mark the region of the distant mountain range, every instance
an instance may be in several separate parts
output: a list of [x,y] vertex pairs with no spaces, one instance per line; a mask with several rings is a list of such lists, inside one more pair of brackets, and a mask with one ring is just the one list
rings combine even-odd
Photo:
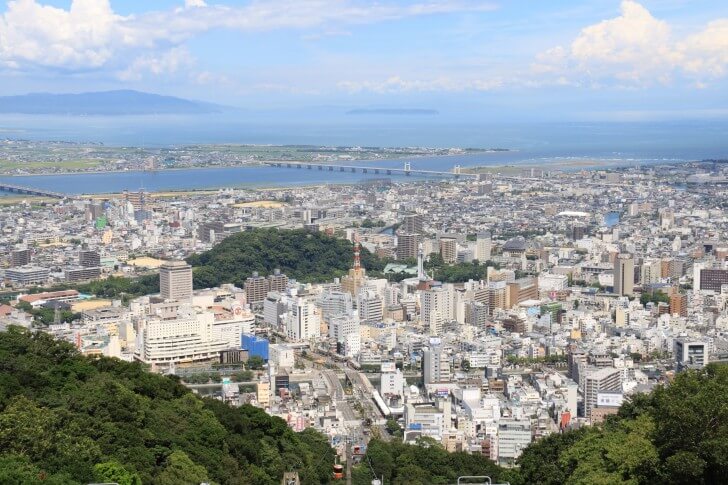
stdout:
[[116,91],[94,92],[70,94],[34,93],[23,95],[0,97],[0,113],[34,114],[43,115],[70,115],[74,116],[95,115],[136,115],[159,114],[205,114],[222,112],[233,108],[202,102],[130,90],[114,90]]

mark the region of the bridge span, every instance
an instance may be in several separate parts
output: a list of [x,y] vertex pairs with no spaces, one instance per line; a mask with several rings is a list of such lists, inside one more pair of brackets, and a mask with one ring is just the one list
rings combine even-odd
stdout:
[[12,184],[9,184],[4,182],[0,182],[0,191],[45,197],[61,199],[71,197],[67,194],[51,191],[50,191]]
[[269,161],[271,162],[262,162],[266,165],[275,167],[304,169],[334,172],[342,172],[372,174],[399,175],[409,176],[414,175],[441,177],[468,178],[477,179],[478,174],[462,173],[460,165],[456,165],[451,172],[415,169],[411,168],[410,162],[405,162],[404,168],[394,168],[371,166],[357,166],[323,163],[303,162]]

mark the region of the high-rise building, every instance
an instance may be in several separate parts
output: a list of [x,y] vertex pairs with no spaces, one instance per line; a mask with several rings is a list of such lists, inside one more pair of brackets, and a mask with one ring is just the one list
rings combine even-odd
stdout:
[[286,321],[286,331],[288,338],[297,341],[309,340],[320,336],[320,319],[316,312],[314,303],[308,300],[300,298],[296,298],[292,303]]
[[491,259],[491,254],[492,243],[491,238],[491,232],[482,232],[477,234],[476,240],[476,244],[475,259],[477,259],[483,263]]
[[671,315],[679,315],[683,317],[687,317],[688,307],[688,299],[686,294],[671,294],[669,301],[669,310]]
[[396,254],[398,260],[412,259],[417,257],[420,240],[420,235],[412,233],[408,233],[406,234],[401,234],[397,236],[397,241]]
[[440,239],[440,254],[444,262],[448,264],[457,262],[457,240],[454,238],[444,237]]
[[359,317],[361,321],[372,324],[381,323],[383,318],[384,306],[381,297],[373,291],[369,290],[362,290],[358,297],[357,305],[359,313]]
[[285,274],[281,273],[280,269],[274,269],[273,274],[268,276],[269,287],[269,291],[276,291],[282,293],[286,291],[288,284],[288,278]]
[[229,341],[215,339],[213,335],[214,314],[210,312],[196,313],[189,307],[183,307],[176,311],[164,316],[151,316],[144,319],[139,325],[140,341],[141,345],[137,348],[137,359],[149,364],[163,366],[168,366],[173,364],[200,361],[208,361],[218,359],[221,352],[229,348]]
[[619,254],[615,260],[614,267],[614,293],[620,296],[630,296],[633,294],[634,278],[634,261],[631,254]]
[[29,249],[25,248],[21,249],[18,249],[11,251],[10,265],[13,267],[16,267],[28,265],[31,263],[31,253]]
[[675,370],[680,371],[687,369],[696,369],[703,368],[708,362],[708,350],[706,342],[689,340],[685,338],[676,338],[673,343],[673,356],[675,360]]
[[506,308],[507,300],[507,287],[505,281],[495,281],[488,284],[488,298],[487,302],[489,311],[491,315],[495,309],[502,309]]
[[97,251],[89,250],[81,250],[79,253],[79,263],[82,267],[87,268],[100,267],[100,255]]
[[165,299],[176,300],[182,300],[191,298],[193,290],[193,282],[192,267],[183,261],[167,261],[160,266],[160,296]]
[[642,286],[659,283],[662,276],[662,263],[660,259],[645,259],[640,269],[640,278]]
[[425,290],[421,291],[421,315],[423,326],[428,329],[431,335],[440,335],[443,329],[443,326],[454,318],[454,296],[452,292],[442,286],[438,286]]
[[598,394],[603,391],[613,391],[615,392],[622,391],[622,381],[621,377],[622,373],[620,369],[616,369],[612,367],[606,367],[604,368],[596,368],[588,369],[584,381],[584,401],[585,417],[590,418],[592,409],[597,406],[597,402]]
[[347,315],[351,313],[353,309],[353,301],[350,293],[341,291],[325,291],[320,297],[318,302],[320,307],[321,307],[323,320],[327,322],[332,318],[341,315]]
[[423,227],[424,219],[421,214],[411,214],[405,216],[402,225],[402,229],[404,233],[411,234],[415,234],[422,235],[424,232]]
[[251,276],[247,278],[244,286],[247,302],[251,304],[256,304],[264,301],[269,291],[270,283],[267,278],[260,276],[258,272],[254,272]]
[[423,349],[423,378],[425,384],[442,383],[449,382],[451,378],[450,361],[448,356],[442,346],[440,338],[430,338],[429,345]]
[[575,223],[570,226],[569,235],[570,239],[576,241],[583,239],[588,233],[588,228],[585,224],[579,223]]

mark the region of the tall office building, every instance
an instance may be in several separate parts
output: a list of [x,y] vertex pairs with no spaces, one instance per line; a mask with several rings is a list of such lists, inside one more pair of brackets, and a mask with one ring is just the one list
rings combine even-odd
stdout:
[[87,268],[100,267],[100,255],[97,251],[89,250],[81,250],[79,253],[79,263],[82,267]]
[[12,251],[10,256],[10,265],[13,267],[25,266],[31,264],[31,253],[29,249],[26,248],[22,249],[17,249]]
[[457,262],[457,240],[454,238],[444,237],[440,239],[440,254],[444,262],[449,264]]
[[615,260],[614,267],[614,293],[620,296],[630,296],[633,294],[634,278],[634,261],[631,254],[619,254]]
[[420,214],[413,214],[409,215],[405,215],[402,226],[403,232],[410,234],[418,234],[420,235],[424,233],[423,226],[424,221],[424,217]]
[[188,299],[192,297],[193,287],[193,282],[192,267],[183,261],[167,261],[160,266],[160,296],[165,299],[180,300]]
[[485,262],[491,259],[491,254],[492,245],[491,236],[491,232],[482,232],[477,234],[476,243],[475,259],[477,259],[481,262]]
[[398,260],[402,260],[416,258],[418,254],[418,249],[420,241],[420,235],[412,233],[408,233],[406,234],[401,234],[397,236],[397,243],[396,254]]

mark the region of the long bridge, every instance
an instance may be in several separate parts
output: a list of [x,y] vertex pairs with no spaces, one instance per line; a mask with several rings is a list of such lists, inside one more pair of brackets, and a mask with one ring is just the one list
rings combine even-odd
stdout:
[[271,161],[269,162],[262,162],[266,165],[275,167],[304,169],[334,172],[342,172],[372,174],[399,175],[409,176],[414,175],[440,177],[469,178],[478,179],[478,174],[462,173],[459,165],[455,166],[452,171],[439,171],[415,169],[412,168],[410,162],[405,162],[403,168],[396,168],[369,166],[358,166],[334,164],[325,163],[303,162]]
[[10,192],[15,193],[38,196],[61,199],[71,197],[67,194],[39,189],[34,188],[30,187],[11,184],[0,182],[0,191]]

